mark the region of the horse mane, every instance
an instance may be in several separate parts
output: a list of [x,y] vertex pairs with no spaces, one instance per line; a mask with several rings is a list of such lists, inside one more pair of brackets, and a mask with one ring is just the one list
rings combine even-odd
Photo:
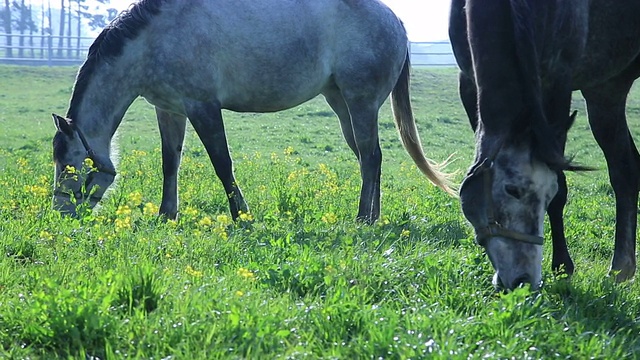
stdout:
[[572,123],[564,121],[558,122],[561,128],[555,131],[548,121],[544,112],[539,62],[540,60],[536,40],[535,25],[533,21],[535,16],[532,10],[533,0],[511,0],[510,2],[517,61],[519,65],[520,74],[523,85],[525,104],[525,113],[529,114],[528,120],[523,126],[528,127],[533,138],[534,154],[554,170],[571,170],[580,168],[571,164],[570,160],[564,157],[562,147],[556,135],[558,131],[568,131]]
[[162,6],[167,0],[140,0],[121,13],[102,30],[90,47],[88,53],[86,60],[80,68],[77,74],[69,107],[66,117],[69,119],[77,119],[77,110],[94,71],[102,61],[106,62],[121,55],[125,45],[128,41],[137,37],[142,29],[148,25],[153,17],[159,13]]

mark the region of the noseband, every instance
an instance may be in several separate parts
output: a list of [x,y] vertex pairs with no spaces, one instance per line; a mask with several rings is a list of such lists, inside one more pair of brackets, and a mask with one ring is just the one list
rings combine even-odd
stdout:
[[492,193],[493,176],[494,170],[493,168],[494,160],[487,158],[474,170],[471,176],[482,174],[484,186],[484,191],[487,208],[486,213],[488,222],[485,227],[475,227],[476,237],[476,243],[481,246],[486,247],[487,241],[492,237],[498,236],[522,242],[538,245],[543,245],[544,239],[543,237],[528,234],[507,229],[497,221],[494,211],[494,203]]

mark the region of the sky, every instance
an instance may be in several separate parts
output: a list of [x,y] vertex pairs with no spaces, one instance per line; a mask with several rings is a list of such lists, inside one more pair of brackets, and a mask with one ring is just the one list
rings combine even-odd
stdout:
[[[450,0],[381,0],[395,12],[403,21],[408,32],[409,40],[414,42],[448,40],[448,23]],[[111,6],[118,9],[122,10],[126,9],[132,0],[111,0]]]

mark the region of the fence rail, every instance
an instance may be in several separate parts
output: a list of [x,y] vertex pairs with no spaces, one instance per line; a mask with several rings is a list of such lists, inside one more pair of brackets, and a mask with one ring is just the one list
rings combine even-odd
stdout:
[[[78,64],[82,62],[86,56],[90,45],[94,39],[93,37],[82,37],[74,36],[70,37],[53,35],[38,35],[0,34],[0,63],[9,64],[34,65],[46,65],[50,66]],[[59,48],[58,44],[61,39],[63,42],[63,46]]]
[[[76,65],[82,63],[87,55],[89,46],[93,41],[94,37],[71,37],[51,35],[40,35],[0,34],[0,64],[39,65],[51,66],[64,65]],[[449,42],[443,41],[439,42],[410,42],[411,61],[413,66],[455,66],[455,61]],[[64,43],[62,47],[58,46],[61,39]],[[69,38],[72,43],[69,47]]]

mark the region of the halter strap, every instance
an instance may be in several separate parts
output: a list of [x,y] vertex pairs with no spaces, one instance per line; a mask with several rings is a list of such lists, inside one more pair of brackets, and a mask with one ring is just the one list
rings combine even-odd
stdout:
[[92,160],[94,166],[99,172],[103,172],[107,174],[111,175],[115,177],[117,174],[115,170],[111,167],[106,165],[99,161],[94,150],[90,146],[86,138],[81,130],[72,122],[71,125],[78,135],[86,151],[86,157]]
[[481,246],[486,246],[487,240],[492,237],[499,236],[518,241],[538,245],[543,245],[544,241],[544,237],[528,234],[507,229],[501,224],[497,220],[493,209],[494,205],[492,193],[493,175],[492,167],[494,162],[492,158],[486,158],[475,171],[479,171],[483,173],[483,177],[485,198],[487,205],[486,213],[488,222],[486,226],[475,228],[476,236],[476,243]]

